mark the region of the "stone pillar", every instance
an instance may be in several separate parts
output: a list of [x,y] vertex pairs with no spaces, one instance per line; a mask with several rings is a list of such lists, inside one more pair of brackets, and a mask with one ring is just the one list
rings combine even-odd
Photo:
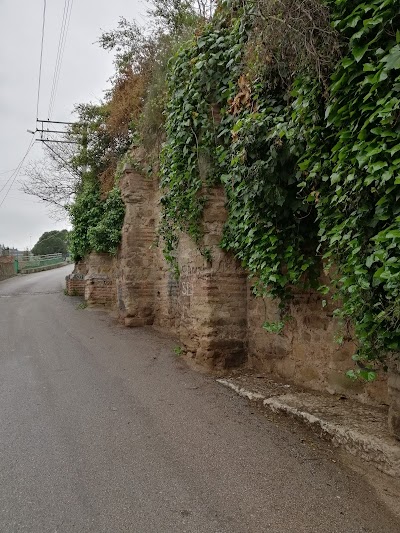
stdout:
[[132,168],[126,168],[120,183],[121,195],[126,207],[119,257],[119,265],[117,277],[117,306],[120,318],[127,327],[150,325],[154,322],[154,277],[155,273],[154,262],[155,230],[154,209],[155,209],[154,186],[153,180],[146,178]]
[[114,307],[116,299],[115,280],[115,258],[106,253],[93,253],[86,257],[87,272],[85,279],[85,299],[90,306],[98,306],[110,308]]
[[246,275],[234,258],[221,250],[219,246],[226,217],[225,196],[222,189],[215,189],[210,193],[203,217],[204,246],[211,251],[211,263],[207,261],[200,253],[197,246],[186,236],[181,237],[178,253],[178,260],[181,274],[179,282],[180,318],[180,338],[186,351],[197,363],[210,368],[225,368],[239,365],[245,361],[247,354],[247,341],[246,336],[247,318]]
[[87,274],[87,266],[85,262],[81,260],[76,263],[74,269],[72,273],[66,277],[66,286],[67,292],[69,296],[84,296],[86,283],[85,278]]
[[396,439],[400,440],[400,362],[398,362],[395,365],[394,363],[392,371],[389,376],[388,383],[389,401],[390,405],[389,410],[389,418],[388,416],[389,429],[391,433]]

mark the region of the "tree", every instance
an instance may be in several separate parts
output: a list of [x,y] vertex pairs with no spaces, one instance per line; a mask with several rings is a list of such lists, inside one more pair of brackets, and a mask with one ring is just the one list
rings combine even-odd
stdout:
[[3,244],[0,244],[0,256],[8,256],[9,254],[9,247],[7,247]]
[[[146,135],[163,128],[163,97],[166,93],[165,79],[168,60],[173,54],[173,47],[185,34],[189,35],[198,22],[211,16],[215,5],[215,0],[151,0],[148,11],[150,27],[145,31],[134,21],[130,22],[121,17],[116,30],[103,32],[99,38],[99,44],[104,50],[114,52],[115,73],[112,79],[112,86],[100,103],[78,104],[75,109],[78,119],[76,123],[68,128],[62,138],[58,137],[63,143],[43,143],[44,158],[27,166],[25,172],[27,179],[22,184],[23,192],[34,196],[48,205],[56,218],[64,218],[69,208],[83,188],[84,179],[98,179],[101,184],[101,190],[104,196],[113,188],[118,163],[133,142],[135,133]],[[144,104],[148,105],[145,119],[139,124]],[[148,88],[153,84],[153,92]],[[157,147],[160,142],[156,139]],[[64,141],[74,142],[69,144]]]
[[[66,209],[72,202],[81,182],[81,170],[78,166],[71,164],[72,159],[76,153],[76,145],[63,143],[55,144],[51,144],[43,143],[44,151],[44,156],[42,160],[32,162],[24,169],[27,180],[21,183],[23,192],[36,197],[50,207],[55,218],[65,218],[67,213]],[[71,140],[70,136],[67,132],[63,140]]]
[[68,237],[69,233],[67,230],[63,230],[59,231],[55,230],[54,231],[46,232],[40,237],[38,241],[32,249],[32,253],[35,255],[44,255],[57,253],[61,253],[64,255],[68,255]]

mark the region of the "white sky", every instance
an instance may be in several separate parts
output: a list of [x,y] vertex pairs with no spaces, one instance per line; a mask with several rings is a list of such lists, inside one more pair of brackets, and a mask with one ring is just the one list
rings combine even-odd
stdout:
[[[11,174],[7,172],[17,167],[27,149],[32,136],[26,130],[35,128],[43,5],[43,0],[0,0],[0,191]],[[108,81],[113,72],[112,55],[100,49],[96,42],[102,30],[115,29],[120,16],[137,20],[141,25],[145,25],[146,0],[74,0],[68,35],[52,120],[70,121],[74,104],[101,100]],[[49,211],[44,204],[20,191],[21,185],[17,182],[24,179],[22,171],[0,209],[0,244],[23,249],[34,245],[43,232],[68,227],[68,220],[57,222],[49,216]],[[64,0],[47,0],[47,8],[39,118],[47,118],[48,110],[64,5]],[[41,143],[35,143],[26,162],[43,157]],[[8,185],[0,194],[0,205],[8,189]]]

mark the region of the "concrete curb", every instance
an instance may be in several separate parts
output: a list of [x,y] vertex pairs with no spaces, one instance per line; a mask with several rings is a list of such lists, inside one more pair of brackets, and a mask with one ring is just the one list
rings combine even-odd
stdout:
[[314,430],[337,446],[369,463],[391,477],[400,478],[400,443],[391,437],[387,428],[385,412],[381,409],[362,405],[352,401],[343,403],[329,395],[299,392],[277,395],[273,393],[269,396],[254,390],[249,390],[233,379],[217,379],[218,383],[229,388],[244,398],[274,412],[292,417]]
[[69,265],[70,263],[65,262],[53,265],[48,265],[43,267],[39,267],[30,269],[21,270],[20,274],[24,275],[27,274],[35,273],[45,271],[51,270]]

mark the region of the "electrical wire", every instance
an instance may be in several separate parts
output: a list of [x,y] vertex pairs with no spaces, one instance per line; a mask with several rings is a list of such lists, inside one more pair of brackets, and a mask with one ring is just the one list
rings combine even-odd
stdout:
[[6,182],[0,190],[0,195],[7,186],[11,180],[15,181],[15,177],[19,172],[29,152],[32,147],[35,140],[34,138],[33,138],[29,145],[27,150],[21,161],[18,165],[14,170],[12,175],[8,178]]
[[5,183],[0,190],[0,195],[1,193],[8,185],[12,179],[14,175],[14,172],[5,182]]
[[9,182],[10,184],[7,190],[3,199],[0,203],[0,208],[1,208],[9,194],[11,189],[15,182],[24,163],[24,162],[28,155],[36,139],[32,138],[26,151],[25,154],[22,159],[13,173],[7,181],[5,185],[1,188],[0,193],[1,193],[7,186]]
[[53,78],[52,90],[51,94],[48,115],[49,120],[53,112],[54,107],[57,93],[61,70],[69,28],[71,16],[73,5],[74,0],[65,0],[64,9],[60,33],[56,62],[55,70]]
[[53,76],[52,86],[50,100],[48,113],[48,117],[50,120],[50,115],[52,107],[53,97],[55,88],[55,84],[60,60],[61,48],[64,36],[66,21],[67,7],[68,9],[70,0],[64,0],[64,8],[63,12],[61,25],[57,52],[56,59],[55,68]]
[[38,87],[37,98],[36,115],[36,119],[38,119],[39,110],[40,94],[41,85],[42,67],[43,58],[44,40],[45,31],[46,11],[47,4],[46,0],[44,0],[43,11],[42,35],[41,40],[41,46],[40,59],[39,72]]

